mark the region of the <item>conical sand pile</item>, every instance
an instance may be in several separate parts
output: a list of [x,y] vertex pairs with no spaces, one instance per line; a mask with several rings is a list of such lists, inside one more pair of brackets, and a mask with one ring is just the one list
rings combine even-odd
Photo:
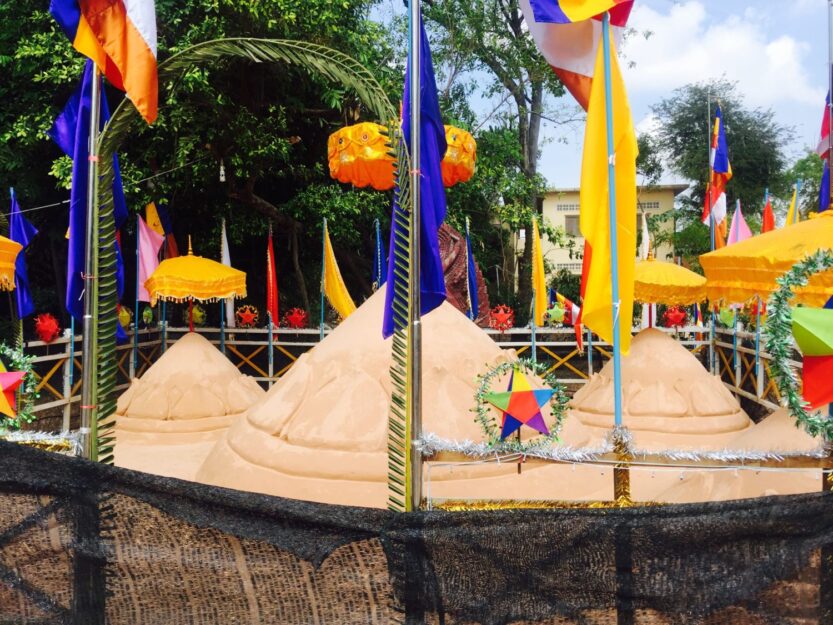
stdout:
[[221,434],[265,393],[254,380],[241,374],[233,364],[205,338],[196,333],[188,333],[168,349],[140,379],[134,379],[117,403],[115,461],[117,465],[162,475],[191,479],[213,444]]
[[[636,448],[646,450],[693,449],[712,450],[725,448],[729,441],[752,426],[752,422],[720,380],[707,372],[701,364],[685,347],[658,329],[646,329],[639,333],[632,342],[630,353],[622,359],[622,379],[623,423],[631,431]],[[612,362],[608,362],[572,399],[570,413],[599,435],[610,430],[614,423],[613,372]]]
[[[260,404],[233,425],[219,441],[197,474],[197,480],[207,483],[313,501],[385,508],[387,497],[387,424],[391,391],[389,377],[391,342],[380,337],[384,295],[380,290],[320,344],[300,358]],[[424,318],[424,430],[450,440],[483,440],[483,434],[472,415],[477,375],[512,357],[462,314],[447,303]],[[490,464],[448,467],[432,466],[425,471],[432,498],[593,499],[610,496],[612,482],[606,470],[566,467],[562,465],[528,466],[518,475],[517,464]],[[596,442],[577,421],[565,423],[561,435],[562,442],[574,446],[592,445]]]

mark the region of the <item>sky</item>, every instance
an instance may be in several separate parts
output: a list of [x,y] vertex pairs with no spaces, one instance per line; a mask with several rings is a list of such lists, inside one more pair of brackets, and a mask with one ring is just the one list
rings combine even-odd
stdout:
[[[638,34],[628,38],[620,50],[628,62],[622,64],[634,121],[638,131],[650,130],[652,122],[650,107],[684,84],[722,77],[738,82],[738,90],[749,107],[773,108],[777,123],[794,128],[795,139],[787,151],[791,161],[800,157],[806,147],[816,146],[827,87],[827,2],[823,0],[755,0],[636,0],[629,23],[639,34],[649,30],[651,36],[646,38]],[[570,130],[546,128],[542,134],[545,139],[539,169],[552,187],[578,187],[580,169],[583,126],[577,125]],[[675,181],[674,175],[665,175],[663,182]]]

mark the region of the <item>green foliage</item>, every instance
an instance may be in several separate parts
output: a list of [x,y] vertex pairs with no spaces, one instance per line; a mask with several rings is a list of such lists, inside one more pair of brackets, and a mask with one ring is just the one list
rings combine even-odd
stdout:
[[[823,170],[823,161],[815,152],[809,151],[797,161],[785,174],[786,180],[793,184],[799,181],[801,183],[797,201],[799,211],[803,218],[813,211],[819,211],[819,191]],[[779,204],[783,207],[782,213],[786,214],[789,198],[787,193]]]
[[[706,227],[698,225],[704,203],[706,184],[709,174],[708,168],[711,131],[716,102],[721,107],[733,176],[727,186],[727,202],[730,219],[735,200],[740,199],[745,214],[753,223],[760,218],[766,188],[776,197],[785,198],[790,193],[789,181],[785,175],[786,163],[785,147],[792,136],[792,129],[778,124],[771,109],[747,108],[734,83],[722,79],[712,82],[686,85],[652,107],[660,125],[652,138],[656,146],[668,159],[673,172],[692,182],[692,190],[688,196],[678,198],[677,231],[674,241],[677,252],[689,262],[696,263],[696,256],[710,249],[710,238]],[[707,102],[711,102],[711,121],[708,117]]]
[[566,269],[562,268],[555,273],[549,286],[574,303],[579,304],[580,300],[580,287],[581,279],[580,275],[575,274]]

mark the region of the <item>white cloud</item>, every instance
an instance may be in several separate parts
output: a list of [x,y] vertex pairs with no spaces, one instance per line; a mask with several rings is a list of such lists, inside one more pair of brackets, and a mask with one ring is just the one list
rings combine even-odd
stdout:
[[[625,77],[630,92],[665,97],[672,90],[689,83],[724,77],[735,82],[749,105],[767,107],[787,102],[814,106],[823,101],[826,90],[814,85],[802,64],[809,51],[809,45],[788,35],[780,35],[772,39],[767,39],[763,22],[756,22],[755,13],[749,10],[719,20],[709,15],[703,4],[696,0],[687,1],[673,5],[664,13],[640,3],[636,4],[628,24],[638,31],[623,44],[623,52],[628,62]],[[646,38],[641,35],[646,30],[652,34]]]

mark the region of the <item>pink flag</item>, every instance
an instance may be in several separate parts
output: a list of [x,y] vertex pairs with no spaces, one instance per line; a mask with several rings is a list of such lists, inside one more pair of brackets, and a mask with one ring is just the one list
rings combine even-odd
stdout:
[[752,237],[751,231],[746,222],[741,210],[740,202],[738,201],[737,207],[732,219],[731,225],[727,241],[727,245],[740,242]]
[[150,302],[149,294],[145,287],[145,283],[158,266],[159,262],[158,254],[161,247],[166,239],[152,228],[148,226],[142,217],[137,215],[139,243],[138,250],[139,277],[138,282],[138,295],[137,300],[140,301]]

